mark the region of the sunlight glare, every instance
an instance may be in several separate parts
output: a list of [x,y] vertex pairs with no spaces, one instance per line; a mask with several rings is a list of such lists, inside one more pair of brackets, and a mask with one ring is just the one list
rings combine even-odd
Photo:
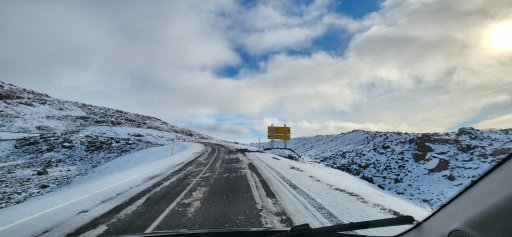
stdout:
[[507,23],[502,23],[495,26],[491,31],[489,37],[489,42],[491,47],[496,49],[500,49],[511,50],[512,48],[512,22],[505,22]]

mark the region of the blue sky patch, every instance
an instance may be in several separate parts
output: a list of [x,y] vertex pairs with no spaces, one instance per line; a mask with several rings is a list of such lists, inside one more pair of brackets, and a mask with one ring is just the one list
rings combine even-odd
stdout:
[[318,37],[313,40],[313,50],[324,51],[334,55],[342,55],[347,47],[352,37],[352,36],[347,33],[342,29],[328,29],[324,34]]
[[379,10],[381,2],[384,0],[345,0],[334,3],[334,10],[339,13],[344,15],[349,16],[355,19],[360,19],[367,15],[371,13]]
[[236,79],[236,77],[242,70],[253,71],[259,71],[259,67],[260,63],[268,60],[271,56],[276,53],[267,53],[259,55],[252,55],[240,47],[235,50],[241,59],[241,63],[234,65],[227,65],[216,70],[214,72],[219,78],[230,79]]
[[[308,47],[303,47],[292,49],[279,50],[278,52],[293,56],[308,56],[316,52],[321,51],[326,52],[332,55],[341,56],[345,51],[352,37],[345,29],[331,27],[321,35],[313,39]],[[242,70],[259,72],[259,66],[261,62],[265,62],[277,52],[270,52],[259,55],[250,54],[241,46],[235,50],[241,59],[241,63],[234,65],[227,65],[214,71],[215,75],[224,79],[236,79]],[[336,1],[330,4],[330,11],[357,19],[361,18],[373,12],[377,11],[380,7],[381,0],[346,0],[342,1]],[[251,8],[258,4],[256,1],[240,1],[240,4],[246,8]],[[302,5],[310,5],[314,1],[293,1],[297,4]]]

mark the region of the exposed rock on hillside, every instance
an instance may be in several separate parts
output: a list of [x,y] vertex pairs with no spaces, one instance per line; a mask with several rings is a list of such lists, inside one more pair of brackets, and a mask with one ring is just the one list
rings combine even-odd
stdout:
[[445,133],[412,133],[355,131],[334,135],[295,138],[289,142],[289,146],[303,157],[343,171],[359,177],[382,188],[412,201],[419,205],[435,209],[465,186],[478,177],[486,170],[512,152],[512,129],[496,130],[478,130],[471,128],[461,128],[457,132]]

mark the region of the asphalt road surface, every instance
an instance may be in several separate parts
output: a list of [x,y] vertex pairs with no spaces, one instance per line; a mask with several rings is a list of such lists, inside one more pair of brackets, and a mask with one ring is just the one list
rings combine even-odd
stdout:
[[85,233],[94,235],[107,236],[124,234],[145,233],[159,231],[185,229],[228,228],[245,227],[288,227],[292,225],[292,221],[288,216],[274,194],[253,164],[249,162],[245,156],[247,150],[231,148],[215,144],[204,144],[208,147],[205,152],[181,168],[149,188],[138,194],[127,201],[79,228],[68,236],[78,236]]

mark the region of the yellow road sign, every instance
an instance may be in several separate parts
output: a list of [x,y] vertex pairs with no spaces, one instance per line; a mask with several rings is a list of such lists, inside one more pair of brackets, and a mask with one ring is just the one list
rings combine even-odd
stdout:
[[290,140],[290,135],[275,135],[273,136],[275,137],[271,138],[269,134],[268,139],[276,139],[286,140]]
[[[274,131],[274,134],[290,134],[290,127],[273,127]],[[269,134],[272,133],[272,127],[269,126],[268,128],[268,132]]]
[[291,132],[291,131],[290,127],[281,127],[269,126],[268,129],[268,139],[273,139],[290,140]]

